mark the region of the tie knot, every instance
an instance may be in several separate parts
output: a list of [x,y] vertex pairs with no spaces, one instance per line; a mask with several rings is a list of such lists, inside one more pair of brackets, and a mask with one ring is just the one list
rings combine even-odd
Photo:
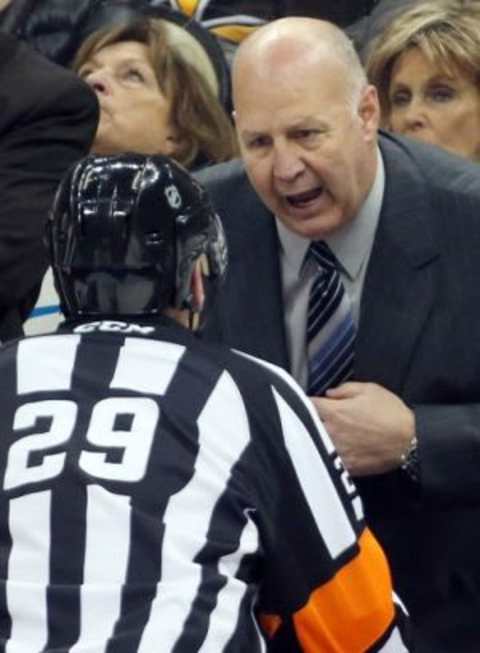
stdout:
[[319,265],[323,268],[332,269],[337,269],[337,262],[336,258],[326,242],[322,241],[312,241],[308,251],[308,255]]

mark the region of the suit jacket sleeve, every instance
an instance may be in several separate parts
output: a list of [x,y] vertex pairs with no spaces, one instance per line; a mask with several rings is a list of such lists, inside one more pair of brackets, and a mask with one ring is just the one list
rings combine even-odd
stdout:
[[480,404],[449,405],[419,405],[414,408],[415,413],[421,463],[422,485],[426,496],[440,500],[446,504],[477,504],[480,493],[479,463],[480,457]]
[[[478,253],[480,249],[480,225],[478,211],[480,200],[480,170],[478,166],[423,144],[383,135],[380,140],[386,171],[387,182],[381,216],[369,263],[362,298],[362,308],[356,347],[356,375],[358,380],[376,382],[400,396],[415,412],[421,474],[421,496],[429,505],[442,506],[450,504],[467,506],[478,501],[480,496],[480,340],[477,336],[480,300]],[[380,504],[379,478],[371,477],[372,503]],[[383,496],[397,495],[404,502],[404,490]]]
[[47,266],[43,240],[44,225],[59,181],[68,167],[88,151],[94,136],[98,119],[98,107],[94,93],[74,74],[48,61],[27,46],[2,33],[0,39],[0,282],[0,324],[8,312],[17,311],[23,322],[36,299],[37,290]]

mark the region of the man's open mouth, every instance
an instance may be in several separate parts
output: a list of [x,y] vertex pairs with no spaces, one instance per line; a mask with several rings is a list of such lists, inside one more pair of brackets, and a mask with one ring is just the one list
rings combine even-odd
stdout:
[[299,193],[286,196],[286,200],[292,207],[297,208],[301,208],[307,206],[312,202],[319,198],[323,192],[323,187],[318,187],[313,189]]

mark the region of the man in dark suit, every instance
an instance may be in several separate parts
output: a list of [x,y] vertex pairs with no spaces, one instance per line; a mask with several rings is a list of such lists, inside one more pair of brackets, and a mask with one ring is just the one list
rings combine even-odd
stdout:
[[476,335],[480,313],[480,168],[428,146],[377,134],[379,112],[375,89],[369,86],[353,49],[339,30],[321,21],[291,18],[274,22],[258,31],[241,46],[232,71],[236,119],[243,160],[215,167],[200,174],[226,226],[231,261],[229,277],[206,335],[286,367],[307,388],[306,317],[309,292],[315,282],[306,255],[311,241],[325,241],[334,253],[357,326],[353,380],[328,390],[325,396],[311,398],[363,494],[367,518],[389,555],[397,590],[411,612],[416,631],[416,650],[422,653],[466,653],[480,650],[480,525],[480,340]]
[[57,185],[67,168],[88,151],[95,134],[98,118],[97,100],[92,90],[74,74],[49,62],[26,45],[5,34],[0,34],[0,341],[21,335],[23,323],[35,303],[44,272],[47,266],[43,243],[43,229]]

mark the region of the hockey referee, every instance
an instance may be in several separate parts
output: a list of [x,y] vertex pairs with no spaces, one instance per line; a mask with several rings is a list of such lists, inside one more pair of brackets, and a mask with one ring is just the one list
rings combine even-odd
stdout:
[[226,270],[227,254],[221,226],[203,191],[181,167],[164,157],[128,154],[111,157],[88,157],[75,166],[60,185],[47,230],[56,285],[66,320],[55,334],[15,340],[0,349],[0,477],[0,651],[7,653],[251,653],[266,651],[321,653],[406,652],[406,614],[392,592],[388,567],[383,552],[365,525],[361,500],[322,426],[296,383],[284,371],[236,352],[204,344],[193,333],[204,317]]

